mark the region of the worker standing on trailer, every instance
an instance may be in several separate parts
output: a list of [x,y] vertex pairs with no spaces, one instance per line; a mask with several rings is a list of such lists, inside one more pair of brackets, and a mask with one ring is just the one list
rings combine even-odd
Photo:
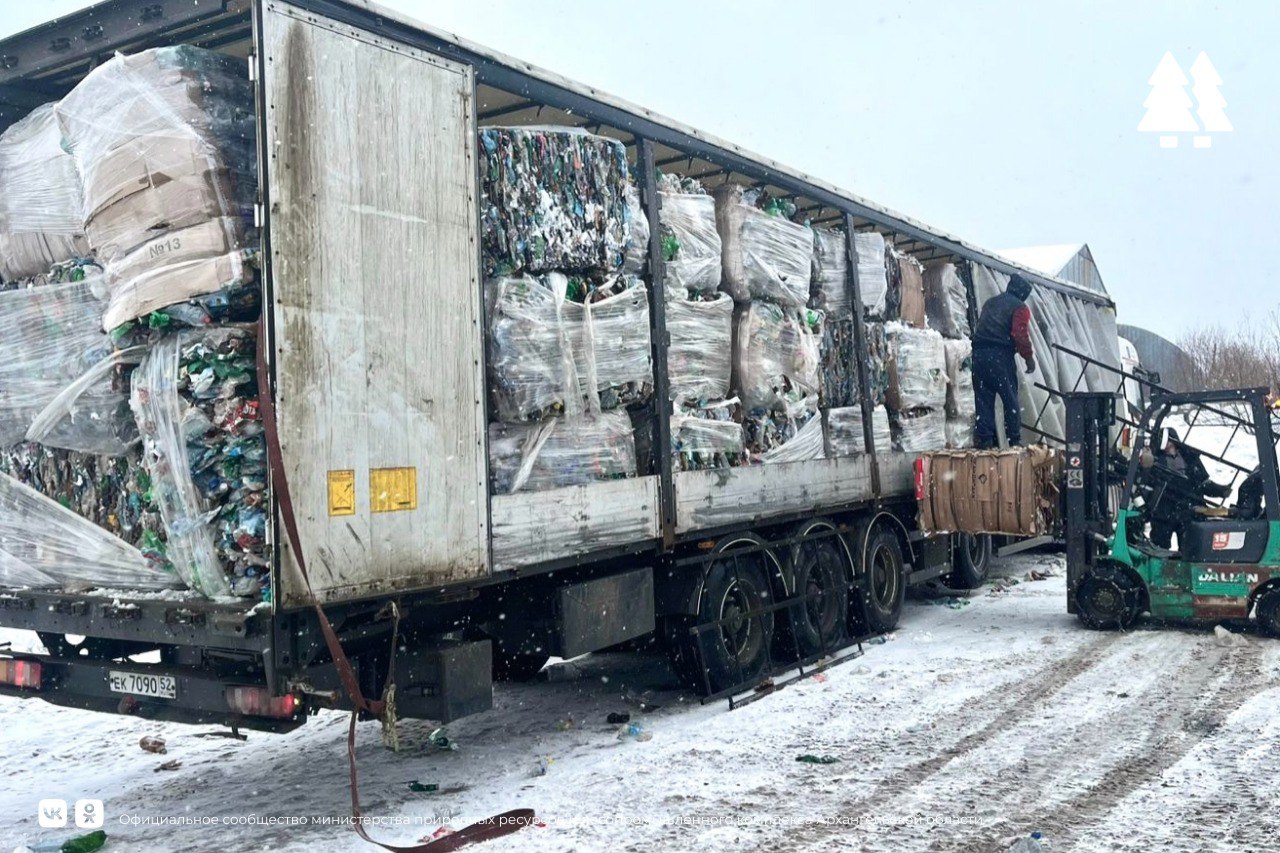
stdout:
[[1035,371],[1034,356],[1029,332],[1031,317],[1030,310],[1025,303],[1031,292],[1031,284],[1015,273],[1010,280],[1005,293],[991,298],[982,307],[973,337],[973,374],[976,408],[975,447],[982,449],[997,447],[995,401],[998,396],[1003,405],[1006,437],[1009,446],[1021,445],[1021,417],[1015,359],[1015,352],[1025,359],[1027,374]]

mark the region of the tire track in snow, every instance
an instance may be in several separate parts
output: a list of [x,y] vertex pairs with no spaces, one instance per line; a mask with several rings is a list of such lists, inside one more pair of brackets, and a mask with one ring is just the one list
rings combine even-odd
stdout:
[[[1222,721],[1266,687],[1260,680],[1262,651],[1255,643],[1243,648],[1226,648],[1208,645],[1203,657],[1187,656],[1184,663],[1155,689],[1146,691],[1133,706],[1115,709],[1107,716],[1119,718],[1115,731],[1099,730],[1103,736],[1126,733],[1128,728],[1146,729],[1097,744],[1099,749],[1114,754],[1120,760],[1082,790],[1057,804],[1011,812],[1003,821],[983,828],[979,837],[959,846],[949,843],[936,844],[930,849],[982,853],[1000,848],[1001,840],[1036,828],[1061,849],[1092,849],[1079,846],[1079,836],[1104,818],[1131,792],[1157,778],[1220,728]],[[1073,767],[1064,763],[1043,781],[1052,784],[1054,777],[1071,778]],[[1075,750],[1085,757],[1099,757],[1092,744],[1078,744]]]

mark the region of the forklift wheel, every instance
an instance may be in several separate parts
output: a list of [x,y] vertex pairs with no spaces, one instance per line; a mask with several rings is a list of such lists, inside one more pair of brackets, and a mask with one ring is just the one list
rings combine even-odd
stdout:
[[1280,588],[1274,588],[1263,593],[1258,600],[1256,614],[1259,629],[1272,637],[1280,637]]
[[1090,573],[1080,581],[1076,593],[1077,615],[1087,627],[1097,630],[1112,630],[1128,628],[1138,617],[1140,594],[1133,581],[1122,571],[1104,569],[1100,572]]

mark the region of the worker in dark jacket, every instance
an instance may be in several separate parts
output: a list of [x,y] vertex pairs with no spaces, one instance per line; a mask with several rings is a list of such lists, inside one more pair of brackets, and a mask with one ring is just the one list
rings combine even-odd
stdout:
[[1030,310],[1025,303],[1031,292],[1031,284],[1015,273],[1010,280],[1005,293],[991,298],[983,305],[973,337],[973,375],[976,409],[975,446],[979,448],[995,448],[997,443],[995,413],[995,401],[998,396],[1004,408],[1005,433],[1009,446],[1021,445],[1021,417],[1015,359],[1015,352],[1025,359],[1027,373],[1033,373],[1035,365],[1030,335]]

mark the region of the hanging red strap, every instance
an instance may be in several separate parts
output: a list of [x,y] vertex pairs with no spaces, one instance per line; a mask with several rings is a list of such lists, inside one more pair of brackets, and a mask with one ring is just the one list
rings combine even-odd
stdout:
[[366,841],[393,853],[447,853],[465,846],[509,834],[534,822],[535,815],[532,809],[516,809],[479,821],[451,834],[411,846],[390,845],[372,839],[365,829],[359,802],[356,756],[356,724],[361,711],[380,719],[385,713],[385,702],[367,699],[362,693],[357,676],[328,618],[313,591],[306,567],[283,461],[269,373],[264,319],[258,330],[257,372],[259,405],[267,443],[267,455],[272,477],[271,486],[295,561],[312,601],[327,648],[353,708],[349,724],[347,744],[352,810],[356,832]]

